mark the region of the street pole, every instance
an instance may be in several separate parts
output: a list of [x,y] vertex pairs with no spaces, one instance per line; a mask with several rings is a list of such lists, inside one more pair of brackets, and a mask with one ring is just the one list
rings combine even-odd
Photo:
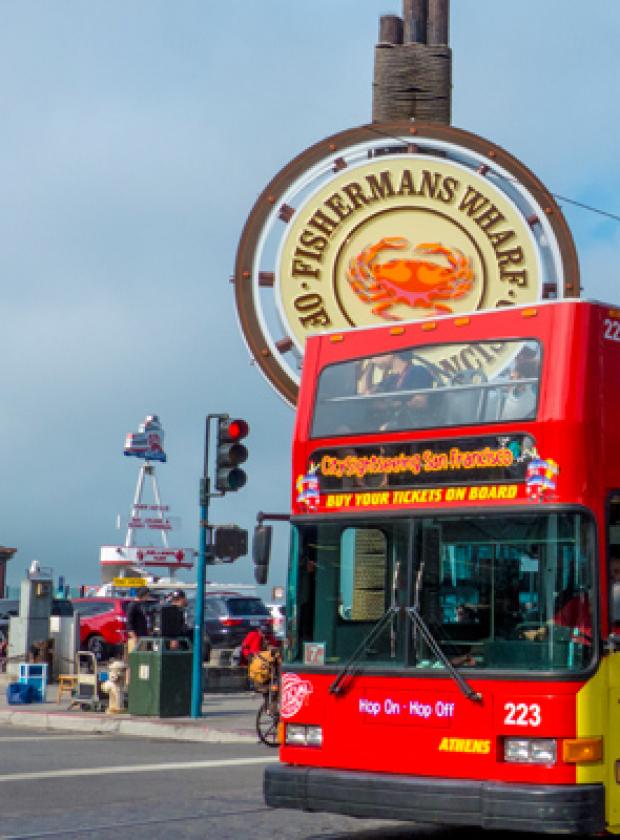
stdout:
[[208,472],[209,429],[209,416],[205,422],[205,437],[203,475],[200,481],[200,528],[194,627],[191,710],[191,718],[198,718],[202,716],[203,679],[204,604],[206,577],[207,545],[208,513],[210,490]]
[[402,17],[392,14],[380,17],[379,41],[375,49],[372,113],[373,122],[388,122],[394,120],[414,120],[449,125],[451,121],[452,56],[449,44],[449,0],[404,0]]

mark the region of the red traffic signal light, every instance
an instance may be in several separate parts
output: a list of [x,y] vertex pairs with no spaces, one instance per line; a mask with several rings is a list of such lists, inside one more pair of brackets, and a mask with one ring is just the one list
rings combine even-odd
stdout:
[[249,424],[243,419],[219,418],[217,435],[215,487],[220,493],[233,492],[242,488],[247,483],[247,474],[238,466],[247,460],[248,452],[247,448],[239,441],[246,437],[249,432]]
[[248,436],[250,428],[244,420],[240,420],[237,418],[234,420],[225,420],[224,425],[226,426],[225,431],[228,440],[243,440],[243,438]]
[[243,419],[236,418],[234,419],[220,419],[218,427],[218,437],[221,442],[233,442],[241,440],[249,434],[249,424]]

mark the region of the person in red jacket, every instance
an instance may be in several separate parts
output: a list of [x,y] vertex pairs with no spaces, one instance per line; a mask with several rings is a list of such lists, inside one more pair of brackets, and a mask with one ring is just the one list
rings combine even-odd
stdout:
[[267,648],[267,641],[265,636],[260,628],[255,628],[250,630],[243,640],[241,646],[241,659],[240,664],[248,664],[254,655]]

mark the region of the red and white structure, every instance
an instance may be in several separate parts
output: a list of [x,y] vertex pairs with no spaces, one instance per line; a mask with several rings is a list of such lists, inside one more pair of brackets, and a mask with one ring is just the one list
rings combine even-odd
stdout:
[[[129,433],[126,437],[124,454],[141,458],[144,462],[140,467],[133,502],[127,524],[124,545],[103,545],[100,550],[100,560],[102,583],[110,583],[117,577],[137,578],[160,577],[154,570],[165,569],[164,575],[173,579],[177,570],[192,568],[196,551],[191,548],[174,547],[169,541],[169,534],[178,524],[178,520],[170,516],[170,506],[162,504],[154,465],[150,458],[165,462],[166,458],[163,448],[164,431],[157,415],[148,415],[136,434]],[[135,442],[147,441],[147,433],[156,433],[156,447],[148,445],[137,446]],[[150,479],[152,502],[144,501],[146,478]],[[160,545],[153,545],[153,539],[157,533]]]

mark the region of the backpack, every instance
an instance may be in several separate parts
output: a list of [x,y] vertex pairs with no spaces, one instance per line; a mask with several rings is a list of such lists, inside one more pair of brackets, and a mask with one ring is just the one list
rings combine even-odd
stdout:
[[263,651],[254,655],[248,667],[248,675],[255,688],[265,687],[269,683],[271,675],[271,667],[274,657],[270,651]]

